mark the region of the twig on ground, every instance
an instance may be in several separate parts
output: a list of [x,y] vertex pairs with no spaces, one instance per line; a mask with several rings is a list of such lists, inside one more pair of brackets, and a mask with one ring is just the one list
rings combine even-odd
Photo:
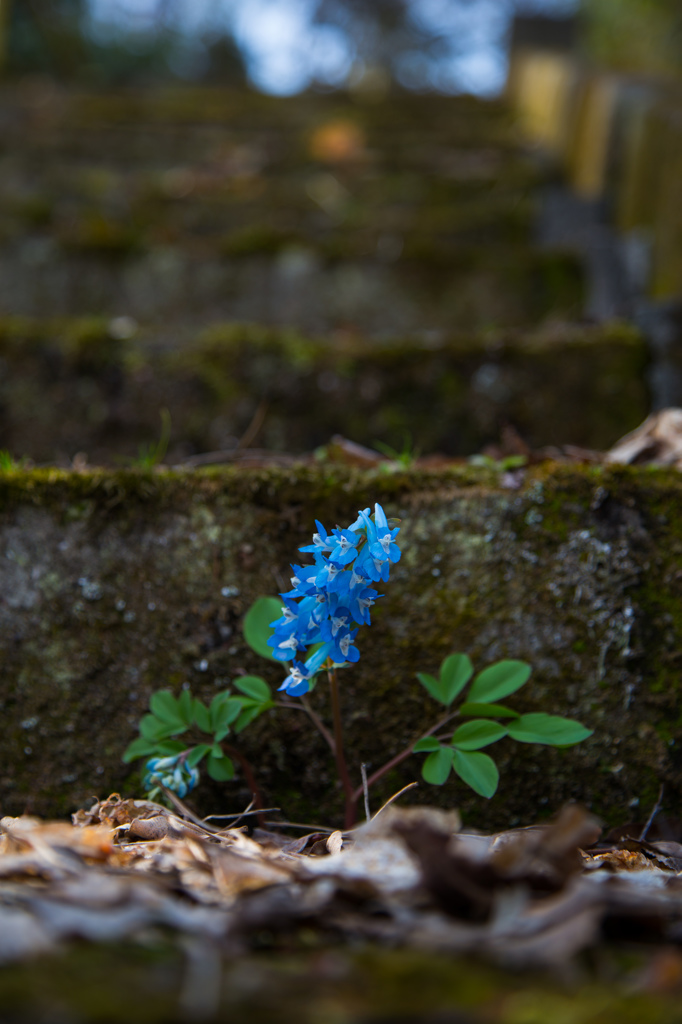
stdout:
[[660,809],[664,792],[664,784],[661,784],[657,800],[638,838],[639,843],[645,840],[649,830],[657,814]]
[[367,777],[367,765],[363,762],[361,765],[362,782],[363,786],[364,800],[366,819],[368,823],[371,819],[370,807],[369,800],[369,793]]

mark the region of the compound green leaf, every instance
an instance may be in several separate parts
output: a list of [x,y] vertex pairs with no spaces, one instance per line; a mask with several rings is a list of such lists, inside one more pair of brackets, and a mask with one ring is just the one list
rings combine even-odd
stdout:
[[514,739],[520,742],[544,744],[554,746],[569,746],[581,742],[590,736],[593,732],[574,720],[542,713],[535,713],[522,716],[509,724],[508,729],[509,735]]
[[458,709],[461,715],[467,717],[471,716],[493,718],[520,718],[519,713],[503,705],[494,703],[477,703],[467,702]]
[[141,736],[131,742],[124,752],[122,759],[124,763],[129,763],[137,758],[153,754],[158,750],[157,744],[153,741],[149,740]]
[[234,766],[230,758],[224,756],[217,759],[212,753],[207,760],[207,770],[210,777],[217,781],[228,781],[234,777]]
[[166,739],[157,743],[156,749],[156,753],[163,756],[171,756],[182,752],[187,749],[187,744],[180,740]]
[[495,742],[507,735],[507,729],[498,723],[487,719],[478,719],[463,724],[455,732],[452,738],[452,745],[461,750],[470,751],[479,749]]
[[153,714],[158,718],[170,724],[185,724],[182,719],[178,703],[170,690],[161,690],[153,693],[150,699],[150,708]]
[[186,764],[191,768],[196,767],[205,755],[212,750],[211,744],[201,744],[196,746],[191,750],[186,759]]
[[453,768],[457,775],[478,794],[486,798],[492,797],[496,791],[499,780],[499,773],[494,760],[485,753],[463,751],[455,749],[453,753]]
[[193,699],[190,691],[183,689],[177,702],[180,717],[187,726],[191,725],[193,721]]
[[473,666],[469,657],[465,654],[454,654],[447,657],[441,665],[440,676],[441,690],[443,694],[443,703],[449,706],[464,688],[473,675]]
[[270,687],[262,678],[254,676],[245,676],[234,679],[234,686],[247,696],[261,702],[267,701],[271,699],[271,694]]
[[161,720],[151,713],[142,717],[139,727],[141,735],[146,739],[151,740],[160,740],[186,731],[186,726],[181,723],[174,725],[168,723]]
[[521,688],[527,681],[531,673],[531,667],[527,663],[517,660],[502,660],[488,667],[478,674],[472,685],[468,695],[469,702],[491,703],[505,697]]
[[412,748],[414,753],[427,752],[431,752],[439,750],[441,747],[441,743],[433,737],[423,737],[422,739],[418,740]]
[[211,731],[217,732],[228,727],[235,721],[241,712],[242,708],[242,698],[231,696],[227,693],[220,693],[214,697],[211,703],[209,711],[210,715]]
[[197,726],[204,732],[212,732],[211,716],[209,710],[198,698],[194,698],[193,705],[193,719]]
[[444,784],[450,774],[454,752],[451,748],[442,747],[437,751],[429,754],[424,763],[422,769],[422,776],[428,782],[435,785],[440,785]]

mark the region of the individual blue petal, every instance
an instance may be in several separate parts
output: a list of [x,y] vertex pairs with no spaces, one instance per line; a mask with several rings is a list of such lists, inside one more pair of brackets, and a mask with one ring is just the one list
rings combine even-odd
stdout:
[[323,639],[327,641],[335,642],[339,634],[345,632],[350,628],[350,624],[352,620],[350,609],[342,606],[335,610],[329,618],[321,625],[320,629]]
[[319,589],[323,588],[329,590],[333,585],[339,573],[343,571],[343,567],[340,565],[327,559],[323,559],[323,563],[319,568],[314,580],[315,587]]
[[313,534],[313,543],[297,549],[301,552],[311,553],[326,552],[330,551],[333,543],[329,541],[327,532],[324,526],[318,520],[314,520],[318,531]]
[[378,560],[386,558],[393,562],[397,562],[401,556],[401,552],[395,541],[399,528],[390,529],[382,506],[376,502],[375,509],[375,536],[371,538],[369,546],[372,556]]
[[371,621],[369,609],[373,606],[378,596],[378,592],[374,589],[369,587],[358,588],[352,592],[350,604],[350,608],[353,619],[356,623],[370,625]]
[[287,661],[292,659],[299,650],[305,649],[305,646],[294,631],[290,635],[283,638],[279,635],[275,634],[267,640],[268,645],[273,647],[272,657],[278,660]]
[[338,528],[332,531],[334,539],[334,544],[330,556],[331,560],[345,566],[354,560],[357,555],[357,546],[361,539],[360,535],[350,530],[342,530]]
[[360,659],[360,651],[353,645],[353,641],[358,631],[357,629],[353,630],[345,628],[339,631],[333,642],[329,655],[335,663],[342,663],[347,661],[356,662]]
[[280,618],[269,623],[270,627],[276,629],[294,622],[297,618],[299,613],[299,606],[294,600],[288,597],[283,597],[284,603],[281,609],[283,614]]
[[359,510],[358,517],[355,522],[351,524],[348,528],[351,531],[360,531],[366,527],[366,518],[369,518],[370,509],[368,506],[365,510]]
[[320,669],[329,656],[330,644],[325,643],[305,661],[305,667],[310,677],[311,676],[315,675]]

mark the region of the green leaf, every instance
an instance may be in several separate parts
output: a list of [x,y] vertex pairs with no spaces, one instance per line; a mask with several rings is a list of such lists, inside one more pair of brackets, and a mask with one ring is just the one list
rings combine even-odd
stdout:
[[186,759],[186,764],[191,768],[196,767],[198,764],[207,753],[211,752],[212,748],[210,744],[199,744],[191,750]]
[[491,703],[516,691],[526,683],[531,673],[531,668],[527,663],[517,660],[502,660],[484,669],[475,679],[468,694],[469,702]]
[[271,699],[271,693],[270,688],[266,682],[261,678],[256,676],[245,676],[234,679],[234,686],[244,694],[262,703]]
[[156,750],[159,755],[166,756],[174,755],[182,752],[187,749],[187,744],[180,740],[167,739],[159,742],[157,744]]
[[453,760],[454,751],[450,748],[446,747],[442,747],[437,751],[429,754],[424,763],[422,769],[422,776],[428,782],[435,785],[440,785],[444,784],[450,773]]
[[486,754],[478,752],[467,752],[455,749],[453,753],[453,768],[457,775],[478,794],[487,798],[492,797],[496,791],[499,780],[499,772],[493,759]]
[[444,696],[440,681],[431,675],[426,673],[417,673],[417,677],[420,682],[431,695],[435,699],[442,703],[445,703]]
[[449,706],[458,694],[462,691],[473,675],[473,666],[469,657],[464,654],[454,654],[447,657],[441,665],[440,674],[441,691],[444,698],[442,702]]
[[275,661],[272,654],[272,648],[266,643],[273,631],[270,623],[281,617],[282,601],[273,597],[261,597],[256,600],[246,614],[243,623],[243,632],[247,643],[255,652],[268,659]]
[[181,715],[176,699],[169,690],[162,690],[154,692],[150,699],[150,708],[153,714],[158,718],[170,724],[184,724]]
[[241,712],[242,708],[242,698],[231,696],[228,693],[224,692],[217,695],[212,701],[210,707],[210,713],[211,731],[218,732],[227,729],[229,732],[229,726],[234,722]]
[[193,723],[193,699],[190,691],[183,689],[177,702],[180,718],[188,727]]
[[157,744],[153,741],[149,740],[141,736],[131,742],[124,752],[122,759],[124,763],[129,763],[137,758],[152,754],[157,751]]
[[209,733],[213,731],[209,709],[196,697],[193,702],[193,722],[204,732]]
[[210,777],[217,781],[228,781],[234,777],[234,766],[230,758],[225,756],[218,758],[211,754],[208,758],[207,763],[207,770]]
[[556,746],[569,746],[581,742],[592,734],[593,730],[589,730],[577,721],[557,716],[548,715],[543,713],[525,714],[509,724],[508,731],[510,736],[519,742],[534,743]]
[[439,750],[441,748],[441,744],[434,737],[430,736],[431,737],[424,737],[416,742],[412,749],[414,753],[425,752],[431,752]]
[[164,739],[172,735],[176,735],[186,731],[186,727],[180,723],[175,726],[159,719],[155,715],[149,714],[142,717],[139,727],[141,735],[146,739],[151,740],[157,740]]
[[507,729],[498,723],[490,720],[480,719],[465,723],[456,730],[452,738],[452,744],[461,750],[476,750],[496,742],[507,735]]
[[492,718],[520,718],[519,713],[510,708],[500,704],[490,703],[475,703],[467,702],[458,709],[461,716],[467,717],[472,716]]
[[237,719],[234,725],[234,732],[238,734],[260,715],[260,713],[269,705],[265,705],[258,703],[254,703],[253,705],[245,707]]

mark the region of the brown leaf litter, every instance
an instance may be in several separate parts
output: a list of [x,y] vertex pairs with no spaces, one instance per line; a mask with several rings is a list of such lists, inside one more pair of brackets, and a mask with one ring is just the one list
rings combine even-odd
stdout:
[[543,967],[562,963],[603,936],[675,942],[682,941],[682,844],[625,837],[599,843],[600,826],[578,806],[566,806],[554,823],[487,835],[461,831],[458,815],[421,807],[401,810],[392,807],[351,833],[316,831],[295,839],[257,828],[250,837],[244,828],[207,829],[147,800],[123,800],[116,795],[74,815],[74,823],[44,822],[26,816],[0,820],[0,964],[57,948],[68,940],[112,941],[164,933],[201,940],[230,955],[248,950],[264,930],[274,936],[312,928],[330,939],[359,939],[452,953],[475,953],[510,966]]

